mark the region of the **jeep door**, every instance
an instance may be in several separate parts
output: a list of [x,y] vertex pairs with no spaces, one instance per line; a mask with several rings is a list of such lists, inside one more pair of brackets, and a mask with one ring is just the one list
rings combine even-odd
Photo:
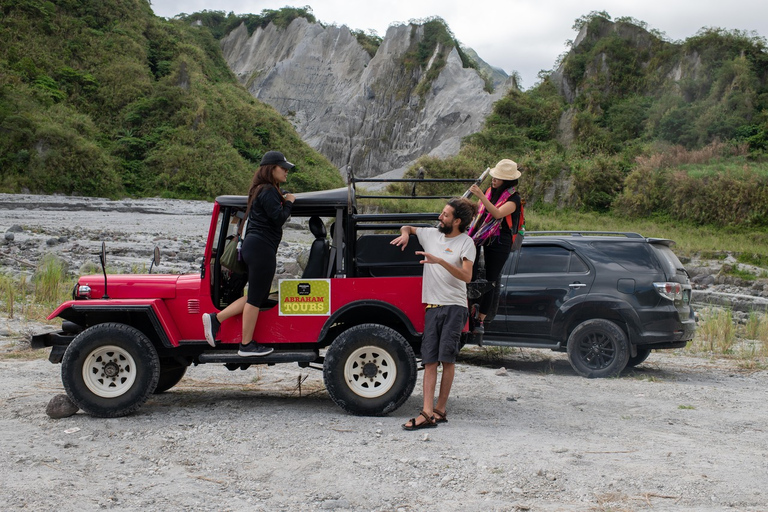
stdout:
[[495,320],[504,322],[507,333],[515,338],[529,339],[533,343],[548,344],[554,342],[551,337],[553,323],[556,315],[566,302],[589,292],[594,280],[594,272],[586,261],[578,255],[574,248],[566,244],[538,242],[526,243],[518,252],[513,254],[502,272],[499,311]]

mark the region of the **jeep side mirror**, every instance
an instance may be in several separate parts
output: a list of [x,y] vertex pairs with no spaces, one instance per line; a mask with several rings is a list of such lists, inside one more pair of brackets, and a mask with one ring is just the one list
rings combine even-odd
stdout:
[[104,277],[104,293],[102,299],[109,299],[107,292],[107,285],[106,262],[106,250],[105,243],[106,242],[102,241],[101,251],[99,257],[100,255],[100,260]]
[[158,246],[155,246],[153,254],[153,258],[150,265],[149,272],[151,275],[153,266],[155,266],[159,265],[160,259],[160,251]]

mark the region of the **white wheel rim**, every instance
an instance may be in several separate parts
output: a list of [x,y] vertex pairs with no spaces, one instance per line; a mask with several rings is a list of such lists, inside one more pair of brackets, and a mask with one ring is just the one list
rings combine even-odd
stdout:
[[127,392],[133,385],[136,379],[136,365],[132,356],[125,349],[115,346],[103,346],[92,351],[85,360],[82,370],[83,379],[87,388],[96,395],[103,398],[112,398],[120,396]]
[[347,359],[344,368],[344,376],[348,386],[357,395],[366,398],[376,398],[382,396],[392,388],[397,376],[397,370],[394,358],[385,350],[380,347],[372,346],[357,348]]

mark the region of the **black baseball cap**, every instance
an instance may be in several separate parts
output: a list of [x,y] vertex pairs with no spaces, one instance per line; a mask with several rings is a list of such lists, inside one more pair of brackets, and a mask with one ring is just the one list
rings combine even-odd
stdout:
[[269,151],[264,154],[259,166],[270,165],[278,165],[287,170],[291,170],[296,166],[292,163],[287,161],[285,157],[281,152],[277,151]]

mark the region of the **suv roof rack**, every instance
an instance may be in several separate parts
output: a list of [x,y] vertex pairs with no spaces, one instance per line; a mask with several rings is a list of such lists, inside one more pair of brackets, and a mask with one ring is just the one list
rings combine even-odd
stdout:
[[556,230],[554,231],[526,231],[524,236],[537,235],[543,236],[554,235],[569,235],[573,237],[592,236],[622,236],[628,238],[645,238],[638,233],[630,232],[597,231],[587,231],[577,230],[573,231],[569,230]]

